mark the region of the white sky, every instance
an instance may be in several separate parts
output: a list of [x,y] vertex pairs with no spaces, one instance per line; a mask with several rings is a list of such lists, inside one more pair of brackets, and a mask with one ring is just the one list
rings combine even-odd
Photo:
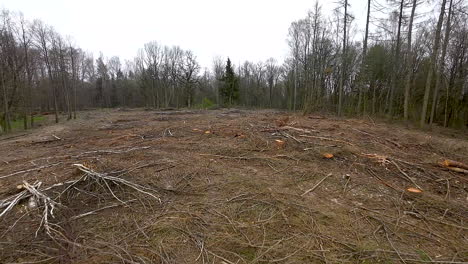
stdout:
[[[21,11],[29,21],[38,18],[52,26],[63,36],[71,36],[82,49],[93,52],[96,58],[101,50],[106,57],[119,56],[122,63],[127,59],[133,59],[139,49],[147,42],[154,40],[163,45],[178,45],[182,48],[192,50],[202,66],[210,68],[214,56],[230,57],[235,64],[248,60],[252,61],[265,60],[273,56],[281,62],[288,52],[286,40],[290,23],[305,17],[308,10],[313,8],[315,0],[238,0],[234,1],[216,0],[72,0],[0,0],[0,8],[5,8],[11,11]],[[364,28],[367,0],[349,0],[352,13],[359,28]],[[335,0],[320,0],[325,15],[329,15],[337,5]]]

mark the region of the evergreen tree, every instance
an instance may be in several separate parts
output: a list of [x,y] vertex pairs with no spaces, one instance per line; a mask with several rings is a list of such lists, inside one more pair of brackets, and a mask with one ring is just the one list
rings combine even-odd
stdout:
[[223,99],[224,104],[226,104],[230,106],[237,102],[239,98],[239,93],[238,80],[236,76],[235,75],[230,59],[228,57],[224,74],[222,80],[224,83],[221,88],[220,90],[220,94]]

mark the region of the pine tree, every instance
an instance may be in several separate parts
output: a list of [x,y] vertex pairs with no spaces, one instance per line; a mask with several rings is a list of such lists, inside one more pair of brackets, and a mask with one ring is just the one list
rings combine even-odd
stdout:
[[230,59],[228,57],[227,61],[224,74],[222,80],[224,83],[220,90],[220,95],[222,96],[224,104],[226,104],[230,106],[234,104],[234,103],[238,101],[239,97],[238,79],[235,75]]

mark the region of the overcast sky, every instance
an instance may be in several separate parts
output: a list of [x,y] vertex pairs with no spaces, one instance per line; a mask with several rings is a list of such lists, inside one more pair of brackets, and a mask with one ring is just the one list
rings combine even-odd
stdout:
[[[21,11],[29,21],[38,18],[52,26],[63,36],[70,35],[81,48],[94,52],[96,56],[102,51],[106,57],[119,56],[122,62],[126,59],[133,59],[139,49],[147,42],[154,40],[163,45],[178,45],[182,48],[192,50],[203,67],[210,67],[214,56],[230,57],[235,64],[248,60],[252,61],[265,60],[271,57],[282,60],[289,50],[286,41],[289,26],[293,21],[304,17],[314,4],[314,0],[238,0],[234,1],[212,0],[86,0],[0,0],[0,7],[13,11]],[[364,28],[367,0],[349,0],[352,14],[356,17],[356,24]],[[323,12],[328,15],[336,5],[334,0],[322,0]]]

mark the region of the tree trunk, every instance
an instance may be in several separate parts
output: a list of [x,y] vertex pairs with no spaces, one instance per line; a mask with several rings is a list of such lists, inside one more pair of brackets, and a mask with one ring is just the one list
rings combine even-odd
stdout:
[[294,86],[293,103],[293,111],[296,111],[296,106],[297,90],[297,61],[295,62],[294,73]]
[[70,46],[70,53],[71,63],[72,77],[71,82],[73,97],[73,103],[72,107],[73,115],[73,119],[76,119],[76,105],[77,99],[76,94],[77,96],[76,87],[76,82],[75,84],[76,78],[76,69],[75,60],[74,56],[73,47]]
[[11,129],[11,125],[10,120],[8,103],[6,86],[5,83],[3,72],[2,71],[1,80],[2,90],[4,109],[4,118],[3,116],[4,129],[5,133],[8,133]]
[[430,119],[429,123],[431,126],[435,118],[436,107],[437,103],[438,92],[440,88],[442,82],[442,78],[444,73],[445,64],[445,60],[449,38],[451,27],[451,16],[452,4],[453,0],[450,0],[448,14],[447,18],[445,31],[444,42],[442,48],[442,54],[438,73],[436,76],[436,81],[434,89],[432,106],[431,109]]
[[443,22],[444,14],[445,10],[446,0],[442,0],[442,3],[439,17],[436,30],[436,33],[434,41],[434,45],[431,56],[430,61],[430,65],[429,70],[426,81],[422,112],[421,111],[420,127],[423,128],[426,122],[426,117],[429,99],[432,80],[433,75],[437,61],[437,56],[440,44],[441,27]]
[[343,36],[342,56],[341,75],[339,86],[339,93],[338,112],[338,116],[342,116],[342,109],[343,93],[343,89],[346,73],[346,53],[347,23],[347,14],[348,0],[345,0],[344,5],[344,15]]
[[361,112],[364,86],[363,88],[362,72],[367,53],[368,39],[369,28],[370,14],[371,4],[371,0],[368,0],[368,6],[366,20],[366,24],[364,40],[363,45],[362,57],[360,69],[361,73],[361,83],[359,83],[359,95],[357,108],[357,112],[358,114]]
[[400,49],[401,29],[403,14],[404,0],[401,0],[400,4],[400,8],[397,33],[396,45],[391,76],[391,86],[390,91],[389,106],[388,113],[390,118],[392,118],[393,114],[393,105],[395,90],[396,90],[397,74],[399,66],[400,54]]
[[[24,52],[24,57],[26,72],[27,84],[27,101],[26,98],[27,104],[27,114],[25,114],[30,116],[30,127],[32,128],[34,124],[34,119],[32,113],[32,77],[31,68],[29,62],[29,51],[28,42],[26,39],[26,30],[24,27],[24,21],[22,21],[21,24],[23,48]],[[27,125],[27,121],[26,119],[26,123]]]
[[413,0],[413,2],[411,14],[409,24],[408,32],[407,55],[407,69],[405,86],[404,105],[404,119],[407,123],[408,120],[409,114],[409,102],[411,83],[413,72],[413,64],[412,41],[412,31],[414,18],[418,0]]

